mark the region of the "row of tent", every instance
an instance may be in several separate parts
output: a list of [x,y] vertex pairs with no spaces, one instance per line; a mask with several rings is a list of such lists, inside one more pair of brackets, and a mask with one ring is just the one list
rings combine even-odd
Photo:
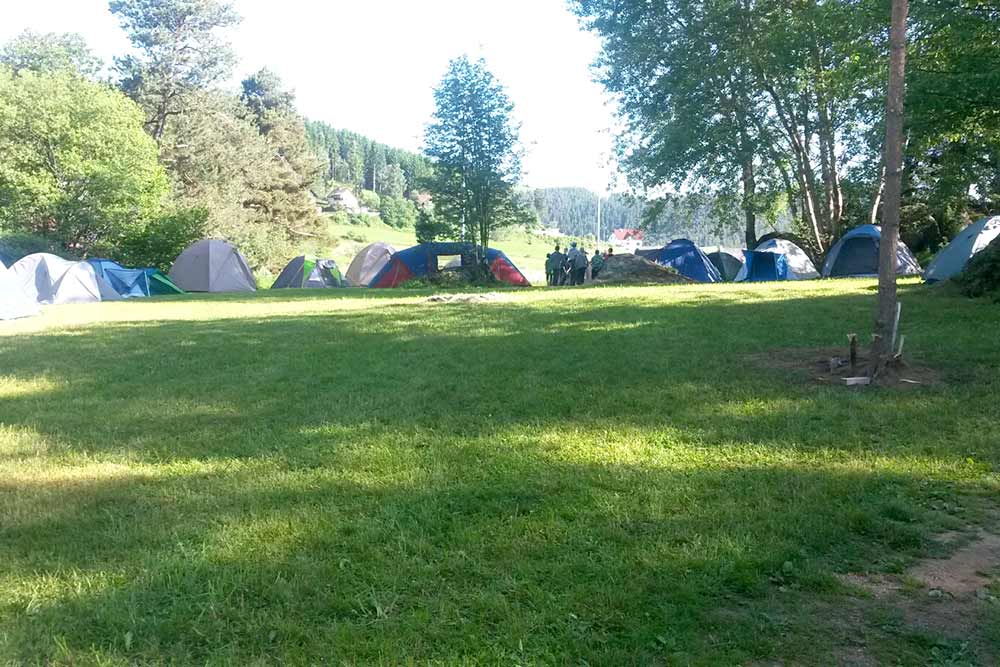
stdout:
[[[251,292],[256,290],[256,281],[244,256],[231,244],[219,239],[205,239],[192,244],[177,257],[167,276],[153,268],[127,268],[109,259],[67,260],[45,252],[28,255],[8,268],[0,261],[0,321],[28,316],[38,313],[39,305],[86,303],[190,292]],[[462,269],[474,261],[474,246],[461,243],[424,243],[398,252],[386,243],[373,243],[361,250],[343,275],[334,260],[304,256],[293,258],[280,273],[271,288],[395,287],[411,279],[424,277],[439,270]],[[485,258],[492,273],[499,281],[518,286],[529,286],[527,279],[502,251],[488,248]],[[449,257],[453,260],[441,267],[438,261]]]
[[[661,265],[673,267],[679,273],[697,282],[806,280],[820,278],[877,276],[881,231],[877,225],[864,225],[848,231],[828,252],[820,272],[808,254],[792,241],[781,238],[768,238],[751,250],[733,250],[721,248],[705,252],[688,239],[678,239],[661,248],[638,250],[638,254]],[[897,249],[897,275],[907,276],[922,275],[927,282],[944,281],[961,272],[970,258],[1000,235],[1000,216],[983,219],[967,227],[947,246],[938,253],[925,271],[908,247],[900,240]]]
[[154,268],[128,269],[108,259],[91,259],[83,261],[66,260],[50,253],[36,253],[23,257],[8,268],[0,261],[0,320],[29,316],[37,313],[40,304],[49,305],[111,301],[135,297],[183,292],[160,272]]

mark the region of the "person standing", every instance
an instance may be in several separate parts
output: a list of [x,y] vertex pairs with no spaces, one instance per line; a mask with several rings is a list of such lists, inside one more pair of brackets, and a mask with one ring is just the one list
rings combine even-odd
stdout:
[[579,248],[573,258],[573,285],[581,285],[584,283],[584,279],[589,263],[585,250]]
[[549,255],[549,260],[546,265],[548,284],[551,286],[558,286],[560,283],[563,266],[565,260],[565,256],[561,251],[560,245],[556,244],[554,252]]
[[595,253],[591,259],[591,278],[592,280],[597,278],[604,267],[605,260],[601,254],[599,249],[595,249]]

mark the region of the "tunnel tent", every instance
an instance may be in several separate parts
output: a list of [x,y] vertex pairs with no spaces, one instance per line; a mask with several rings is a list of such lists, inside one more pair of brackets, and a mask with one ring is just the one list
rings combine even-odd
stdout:
[[13,271],[0,262],[0,320],[9,320],[32,316],[38,313],[38,304],[32,299],[25,295],[17,278]]
[[985,248],[996,238],[1000,235],[1000,215],[982,219],[966,227],[944,248],[938,252],[924,273],[924,280],[930,283],[947,280],[962,272],[971,258]]
[[[439,263],[439,258],[450,257],[462,257],[460,266],[465,266],[475,254],[475,247],[469,243],[423,243],[395,253],[368,285],[373,288],[395,287],[413,279],[420,278],[439,271],[443,268]],[[488,248],[485,253],[485,259],[493,276],[499,281],[514,286],[530,286],[530,282],[504,253],[498,249]]]
[[800,247],[791,241],[780,238],[772,238],[758,244],[753,250],[744,251],[745,257],[745,264],[736,278],[738,282],[751,282],[793,280],[805,280],[818,278],[819,274],[807,253]]
[[169,272],[169,279],[182,290],[194,292],[251,292],[256,290],[256,282],[246,260],[238,250],[227,242],[219,239],[204,239],[193,244],[183,251],[175,261]]
[[[880,227],[873,225],[865,225],[849,230],[830,250],[823,267],[823,277],[873,277],[878,275],[878,263],[881,233]],[[897,276],[920,275],[921,267],[909,248],[900,240],[897,249]]]
[[87,260],[94,268],[97,273],[123,298],[147,297],[156,295],[173,294],[184,294],[182,290],[172,283],[168,278],[155,268],[126,268],[110,259],[95,258]]
[[359,251],[351,262],[344,276],[347,283],[351,286],[367,287],[389,261],[392,256],[396,251],[394,247],[388,244],[380,242],[376,242],[366,246]]
[[739,249],[732,249],[719,246],[715,249],[705,248],[704,250],[708,258],[716,268],[725,281],[733,281],[744,266],[743,250]]
[[302,255],[290,260],[272,285],[270,289],[293,288],[335,288],[344,286],[344,281],[339,268],[334,260]]

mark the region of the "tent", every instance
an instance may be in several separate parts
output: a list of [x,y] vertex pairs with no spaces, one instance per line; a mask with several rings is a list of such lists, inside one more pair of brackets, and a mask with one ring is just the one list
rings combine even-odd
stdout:
[[26,256],[14,263],[10,270],[21,293],[35,303],[51,303],[54,295],[54,286],[74,263],[51,254],[45,253],[35,253]]
[[772,238],[759,244],[751,251],[745,251],[745,265],[734,280],[751,282],[785,280],[802,280],[818,278],[819,274],[812,261],[802,248],[789,240],[778,238]]
[[733,281],[744,266],[743,251],[724,248],[720,246],[715,250],[710,252],[706,252],[706,255],[719,272],[725,281]]
[[392,246],[381,242],[376,242],[365,247],[354,257],[345,274],[345,279],[350,286],[368,286],[375,277],[389,261],[391,257],[396,251]]
[[723,278],[721,273],[703,252],[691,241],[687,239],[675,239],[661,249],[647,250],[640,250],[635,253],[664,266],[673,267],[678,273],[698,282],[722,282]]
[[1000,215],[988,218],[984,218],[962,230],[951,242],[936,255],[924,273],[924,279],[928,282],[945,281],[963,271],[970,258],[982,250],[1000,235]]
[[73,262],[45,253],[37,253],[21,258],[11,269],[22,294],[38,303],[51,304],[88,303],[121,299],[118,294],[104,278],[97,274],[93,266],[85,261]]
[[178,287],[186,291],[201,292],[251,292],[256,290],[256,282],[246,260],[239,251],[227,242],[217,239],[206,239],[194,243],[182,252],[175,261],[169,272],[169,278]]
[[323,259],[307,256],[300,256],[293,259],[287,264],[273,284],[271,289],[286,288],[324,288],[343,287],[344,283],[341,273],[335,261],[331,259]]
[[[858,277],[878,275],[878,260],[881,232],[880,227],[873,225],[863,225],[849,231],[832,247],[827,256],[823,270],[823,277]],[[897,275],[918,275],[922,272],[919,263],[905,244],[899,240],[897,251]]]
[[[444,256],[462,256],[462,266],[466,266],[476,250],[470,243],[423,243],[393,254],[391,258],[367,285],[374,288],[395,287],[409,280],[422,277],[438,271],[438,258]],[[516,286],[531,286],[525,277],[503,252],[489,247],[486,251],[486,261],[493,275],[497,280]]]
[[168,278],[155,268],[128,269],[111,260],[105,259],[89,259],[88,261],[99,275],[123,298],[146,297],[155,295],[174,294],[183,294],[184,292],[171,282]]
[[0,321],[32,316],[38,313],[38,306],[36,302],[28,297],[22,292],[20,284],[13,271],[10,270],[0,261]]

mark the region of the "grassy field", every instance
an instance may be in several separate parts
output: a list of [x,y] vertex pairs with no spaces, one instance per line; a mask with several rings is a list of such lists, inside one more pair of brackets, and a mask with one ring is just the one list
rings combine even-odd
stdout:
[[875,301],[871,280],[804,283],[506,291],[501,302],[477,304],[426,304],[423,292],[341,290],[175,298],[52,308],[37,318],[0,327],[0,664],[355,665],[941,665],[984,664],[1000,652],[1000,606],[984,604],[977,634],[913,626],[899,609],[845,583],[842,573],[902,573],[917,558],[943,553],[934,537],[945,530],[967,540],[978,526],[995,526],[1000,464],[1000,307],[949,297],[912,283],[902,286],[907,352],[940,371],[940,383],[906,389],[847,390],[760,360],[784,358],[786,350],[839,346],[848,332],[867,332]]

